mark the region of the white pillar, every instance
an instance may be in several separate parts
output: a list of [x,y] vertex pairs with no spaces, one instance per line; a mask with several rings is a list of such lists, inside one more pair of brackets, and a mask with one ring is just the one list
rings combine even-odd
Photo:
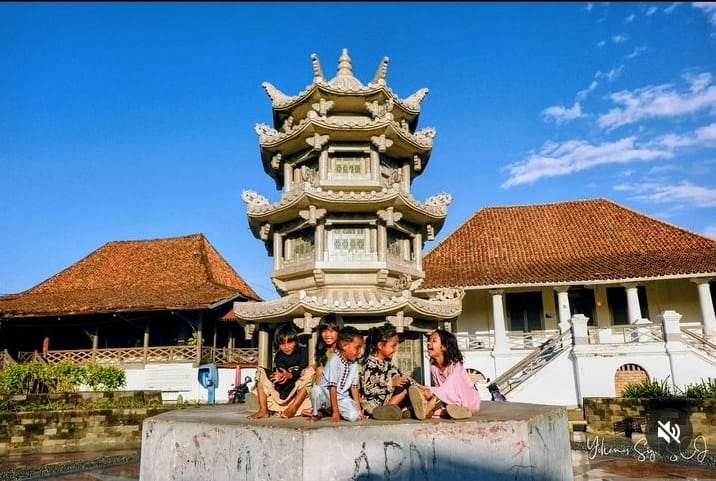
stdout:
[[270,353],[269,338],[269,334],[267,330],[263,325],[259,325],[258,348],[258,367],[270,368]]
[[504,352],[509,351],[509,347],[507,339],[503,303],[503,290],[490,290],[489,292],[492,296],[494,331],[494,340],[493,351],[500,352]]
[[712,279],[694,279],[691,281],[697,284],[700,307],[702,316],[704,337],[712,340],[716,339],[716,316],[711,295],[709,281]]
[[638,296],[638,292],[636,284],[625,284],[624,286],[626,290],[627,300],[628,316],[628,320],[630,324],[641,318],[641,311]]
[[560,331],[563,333],[570,328],[571,309],[570,307],[568,295],[568,286],[562,286],[555,289],[557,293],[558,313]]
[[683,343],[680,326],[680,320],[682,315],[675,311],[671,310],[666,310],[658,315],[663,324],[665,346],[665,350],[669,359],[670,375],[673,390],[688,384],[690,375],[689,363],[684,362],[690,351],[690,349]]
[[588,324],[589,318],[581,314],[575,314],[570,320],[572,326],[573,336],[573,345],[584,345],[589,344],[588,335]]

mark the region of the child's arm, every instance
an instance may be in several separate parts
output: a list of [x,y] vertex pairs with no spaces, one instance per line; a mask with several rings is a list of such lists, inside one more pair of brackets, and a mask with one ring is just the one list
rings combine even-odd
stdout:
[[359,420],[363,420],[366,419],[361,404],[359,387],[355,386],[352,386],[350,390],[352,399],[353,399],[356,404],[358,410],[360,414]]
[[334,385],[329,386],[329,394],[332,413],[331,414],[331,422],[340,422],[341,417],[338,404],[337,393],[337,387]]

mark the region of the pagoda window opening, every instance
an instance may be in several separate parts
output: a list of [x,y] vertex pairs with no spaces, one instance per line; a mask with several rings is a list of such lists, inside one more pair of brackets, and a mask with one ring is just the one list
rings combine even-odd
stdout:
[[328,246],[327,259],[330,261],[359,261],[376,260],[376,253],[371,248],[370,236],[369,229],[364,227],[342,227],[331,228],[328,232]]
[[284,248],[286,262],[294,262],[313,261],[315,258],[315,251],[314,234],[312,228],[305,228],[286,235],[285,242],[285,250]]
[[328,165],[327,180],[369,180],[372,178],[371,171],[371,157],[369,148],[358,148],[355,146],[334,146],[328,150]]
[[392,230],[388,230],[387,235],[387,250],[388,258],[393,261],[402,262],[410,261],[414,260],[414,253],[412,250],[412,243],[410,237],[406,234]]

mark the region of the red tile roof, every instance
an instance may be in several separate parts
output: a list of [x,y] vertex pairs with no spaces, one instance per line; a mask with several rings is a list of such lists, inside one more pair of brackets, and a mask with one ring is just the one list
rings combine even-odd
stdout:
[[421,288],[517,285],[653,278],[657,277],[716,273],[716,241],[644,215],[605,199],[592,199],[539,205],[482,208],[428,253],[424,259],[425,281]]
[[253,300],[262,300],[221,256],[201,233],[188,236],[162,239],[109,242],[73,265],[34,287],[22,293],[0,297],[0,316],[13,317],[78,314],[100,312],[153,310],[162,309],[205,309],[210,305],[240,296]]

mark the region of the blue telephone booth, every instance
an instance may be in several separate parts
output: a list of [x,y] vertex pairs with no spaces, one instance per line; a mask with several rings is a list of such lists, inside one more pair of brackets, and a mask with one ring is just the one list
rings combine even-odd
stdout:
[[218,370],[216,364],[207,364],[203,365],[200,365],[198,369],[198,381],[200,385],[208,390],[208,404],[215,404],[215,391],[218,384]]

